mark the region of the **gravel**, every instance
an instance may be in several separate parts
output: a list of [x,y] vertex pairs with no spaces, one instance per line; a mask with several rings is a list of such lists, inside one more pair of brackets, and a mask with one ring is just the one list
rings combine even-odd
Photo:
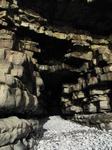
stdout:
[[37,133],[30,135],[30,137],[27,142],[28,142],[28,148],[34,150],[112,150],[112,130],[107,131],[103,130],[99,130],[95,128],[90,128],[86,126],[84,126],[71,122],[72,121],[62,119],[60,116],[51,116],[51,117],[40,120],[40,126],[37,132]]

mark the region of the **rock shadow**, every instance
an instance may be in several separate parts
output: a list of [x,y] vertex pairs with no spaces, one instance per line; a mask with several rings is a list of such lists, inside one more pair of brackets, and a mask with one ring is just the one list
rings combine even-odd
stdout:
[[43,127],[45,123],[49,120],[50,120],[49,117],[45,117],[47,118],[40,119],[39,122],[39,127],[37,131],[38,133],[38,140],[41,140],[42,139],[44,134],[47,130],[43,128],[45,127]]

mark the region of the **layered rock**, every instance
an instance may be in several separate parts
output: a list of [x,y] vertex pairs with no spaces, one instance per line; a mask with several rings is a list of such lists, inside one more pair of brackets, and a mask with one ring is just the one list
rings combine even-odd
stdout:
[[[8,117],[14,115],[25,118],[33,116],[40,117],[45,115],[60,114],[75,121],[86,124],[99,126],[101,128],[112,129],[111,121],[112,101],[111,103],[112,90],[111,86],[112,78],[112,54],[111,50],[112,40],[110,33],[111,29],[111,25],[107,27],[108,21],[102,23],[102,12],[102,8],[97,1],[82,1],[77,0],[68,2],[69,1],[43,1],[35,0],[34,3],[24,0],[21,1],[13,0],[8,1],[2,0],[0,2],[0,117]],[[14,143],[15,141],[25,137],[32,132],[34,132],[35,124],[30,125],[29,121],[21,120],[27,123],[25,125],[25,129],[21,129],[25,132],[20,135],[16,132],[17,138],[9,139],[10,134],[9,127],[7,130],[7,143],[1,142],[1,146]],[[111,13],[111,9],[106,8],[111,2],[108,0],[105,7],[105,18],[111,19],[109,12]],[[4,132],[6,130],[9,119],[6,119],[6,125],[1,126],[0,129],[4,128]],[[14,125],[10,124],[11,128],[18,128],[18,124]],[[103,120],[103,115],[109,117],[108,121]],[[21,124],[22,121],[16,118],[17,122]],[[90,33],[100,33],[100,36]],[[22,143],[18,141],[16,146]],[[26,131],[27,127],[31,130]],[[1,123],[5,121],[2,118]],[[2,131],[0,136],[3,137]],[[87,12],[91,12],[91,18],[89,13]],[[85,29],[91,32],[88,32],[83,29]],[[98,120],[94,119],[98,117]]]
[[0,142],[0,146],[3,146],[9,144],[13,144],[14,142],[15,141],[19,139],[21,139],[26,137],[30,134],[29,133],[33,132],[37,132],[36,131],[38,128],[38,121],[33,119],[34,120],[30,119],[29,120],[27,119],[28,120],[22,119],[20,119],[14,116],[12,117],[7,118],[3,119],[0,119],[0,138],[1,138]]

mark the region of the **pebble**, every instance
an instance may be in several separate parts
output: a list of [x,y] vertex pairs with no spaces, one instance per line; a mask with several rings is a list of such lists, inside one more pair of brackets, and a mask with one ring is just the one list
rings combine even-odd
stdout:
[[[37,150],[112,150],[112,130],[107,131],[103,130],[99,130],[95,128],[91,128],[86,126],[82,126],[78,124],[71,122],[72,121],[62,119],[60,116],[51,116],[51,117],[44,119],[40,120],[40,126],[36,134],[29,137],[28,142],[29,147],[35,147],[32,149]],[[40,135],[40,137],[35,135]]]

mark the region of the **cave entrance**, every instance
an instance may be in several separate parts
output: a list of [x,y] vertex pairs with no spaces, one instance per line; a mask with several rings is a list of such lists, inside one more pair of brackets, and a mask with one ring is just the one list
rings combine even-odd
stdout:
[[45,85],[45,94],[46,94],[45,98],[46,108],[48,115],[57,115],[61,114],[60,105],[61,91],[61,87],[62,83],[61,78],[60,71],[58,71],[54,73],[44,72],[40,72],[40,73]]
[[61,70],[59,71],[58,71],[51,73],[43,71],[41,72],[40,73],[45,85],[45,92],[46,96],[45,97],[45,101],[47,105],[47,111],[48,115],[62,115],[61,102],[60,104],[62,92],[62,87],[63,83],[71,83],[76,82],[77,78],[77,74],[69,71],[67,70]]
[[[65,54],[69,53],[72,50],[73,46],[73,45],[70,40],[65,40],[59,39],[52,37],[47,36],[44,34],[38,34],[32,31],[33,32],[28,32],[28,30],[27,29],[19,28],[17,34],[16,32],[16,37],[17,35],[18,39],[24,39],[24,37],[25,37],[33,39],[31,40],[38,43],[39,49],[41,49],[41,52],[37,53],[38,52],[34,52],[33,57],[34,58],[38,61],[37,66],[35,64],[34,66],[34,70],[40,73],[42,80],[43,78],[44,84],[44,91],[42,87],[42,93],[40,97],[39,96],[40,107],[43,107],[43,113],[44,115],[44,111],[46,115],[46,110],[44,109],[47,109],[47,114],[50,115],[62,115],[62,111],[61,113],[62,108],[61,104],[60,104],[62,92],[62,87],[63,83],[68,83],[68,84],[77,82],[77,79],[79,74],[75,72],[71,71],[68,68],[64,67],[63,69],[62,65],[63,63],[67,64],[68,62],[66,61],[64,59]],[[47,70],[41,69],[44,68],[47,66],[48,69]],[[69,63],[73,64],[72,60],[70,60],[71,62],[70,61]],[[77,65],[77,62],[75,62],[75,65]],[[40,69],[38,66],[41,66]],[[43,103],[44,100],[45,106]],[[41,100],[42,98],[42,102]]]
[[72,46],[71,41],[57,39],[52,37],[44,36],[46,35],[42,35],[38,37],[39,44],[42,52],[41,53],[41,54],[33,56],[38,60],[38,64],[44,68],[45,65],[48,69],[40,69],[39,71],[42,78],[44,82],[45,87],[44,92],[45,92],[44,97],[46,105],[46,107],[48,115],[61,115],[61,105],[60,105],[62,90],[62,84],[65,83],[74,83],[77,78],[75,79],[76,74],[72,72],[65,68],[62,68],[62,64],[64,61],[64,56],[71,47]]

